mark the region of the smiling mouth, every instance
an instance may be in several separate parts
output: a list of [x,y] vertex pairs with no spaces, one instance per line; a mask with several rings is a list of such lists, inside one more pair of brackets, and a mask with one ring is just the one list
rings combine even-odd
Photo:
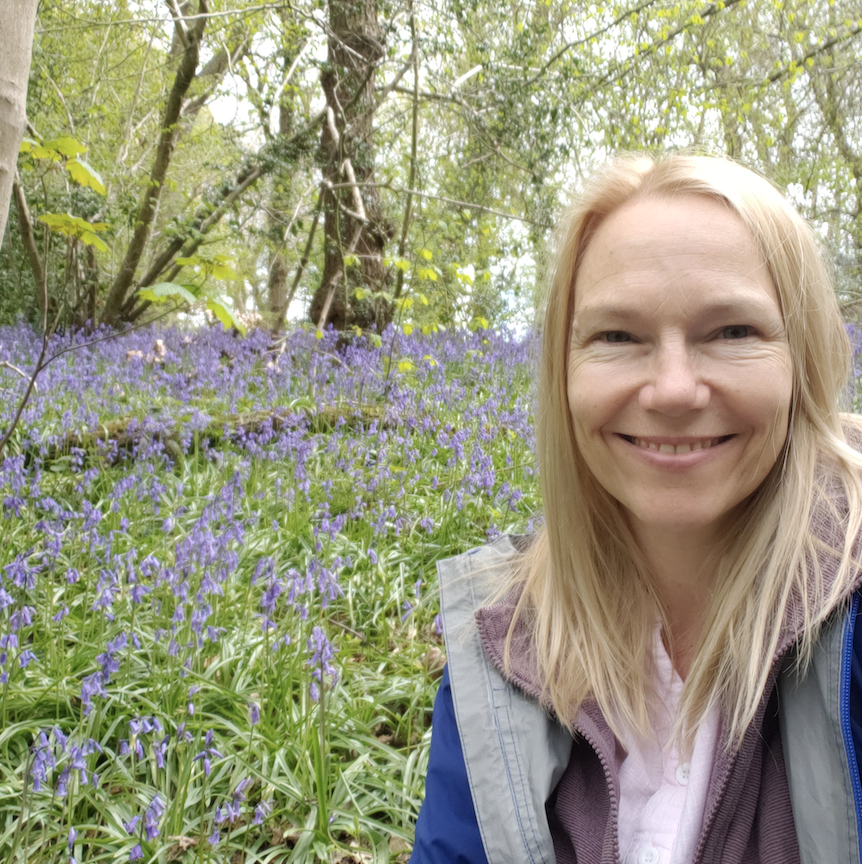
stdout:
[[622,434],[621,438],[638,447],[666,454],[680,455],[711,448],[728,440],[734,436],[729,435],[677,444],[672,444],[658,441],[639,438]]

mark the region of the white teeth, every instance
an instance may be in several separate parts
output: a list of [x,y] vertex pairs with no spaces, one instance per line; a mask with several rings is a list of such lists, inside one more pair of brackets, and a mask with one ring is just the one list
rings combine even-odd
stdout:
[[719,438],[712,439],[707,442],[695,442],[690,444],[686,443],[674,446],[670,444],[650,442],[635,438],[631,438],[632,442],[637,446],[646,449],[667,454],[681,455],[709,448],[719,443],[723,439]]

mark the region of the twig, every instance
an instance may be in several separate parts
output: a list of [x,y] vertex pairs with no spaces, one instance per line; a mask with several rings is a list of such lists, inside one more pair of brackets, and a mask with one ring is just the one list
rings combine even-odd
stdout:
[[[25,379],[28,379],[29,376],[22,370],[18,367],[11,363],[7,361],[0,361],[0,366],[7,368],[15,372]],[[38,388],[34,383],[33,388],[38,393]]]
[[[28,385],[20,401],[13,419],[8,429],[0,441],[0,457],[18,424],[32,393],[36,388],[36,378],[50,364],[64,354],[83,348],[87,348],[110,339],[116,338],[146,327],[174,312],[179,307],[173,307],[164,313],[145,323],[125,330],[121,332],[115,332],[81,344],[68,346],[58,351],[46,359],[48,345],[56,324],[56,319],[49,332],[43,331],[42,346],[40,353],[33,371],[30,375]],[[4,365],[12,366],[4,361]]]
[[[505,213],[501,211],[471,202],[448,198],[448,197],[425,192],[416,189],[400,187],[388,182],[359,182],[355,185],[362,187],[373,187],[387,189],[396,193],[403,193],[419,197],[438,201],[456,206],[486,212],[504,218],[518,221],[544,228],[552,227],[550,223],[539,222],[530,218],[511,213]],[[334,190],[350,187],[351,183],[333,183],[327,185]]]
[[318,202],[303,254],[298,266],[291,289],[285,301],[284,307],[277,322],[277,330],[283,325],[287,312],[295,294],[303,272],[309,259],[315,234],[319,223],[320,214],[322,209],[323,195],[322,190],[319,195]]
[[34,234],[32,221],[27,204],[25,195],[16,172],[16,177],[13,187],[13,194],[16,205],[22,242],[25,248],[35,282],[37,299],[43,318],[42,330],[45,330],[47,306],[47,281],[46,270],[40,258]]

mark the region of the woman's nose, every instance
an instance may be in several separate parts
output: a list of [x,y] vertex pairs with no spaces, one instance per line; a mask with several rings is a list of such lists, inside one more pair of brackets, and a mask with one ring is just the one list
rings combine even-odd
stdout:
[[647,379],[640,391],[639,397],[641,406],[648,410],[656,411],[674,417],[681,416],[690,411],[703,409],[707,406],[710,396],[709,386],[702,380],[698,365],[685,344],[660,345],[650,360],[650,367]]

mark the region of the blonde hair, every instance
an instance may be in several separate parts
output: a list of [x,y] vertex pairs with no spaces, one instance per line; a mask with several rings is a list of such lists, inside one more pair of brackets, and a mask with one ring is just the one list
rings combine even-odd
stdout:
[[[650,659],[657,615],[663,615],[644,563],[619,504],[595,480],[578,451],[566,391],[576,275],[589,240],[606,217],[632,199],[698,194],[723,202],[741,218],[762,250],[780,299],[793,365],[793,386],[789,428],[785,449],[760,487],[738,509],[736,522],[714,559],[716,581],[703,630],[685,681],[677,729],[683,743],[691,744],[698,724],[714,704],[720,705],[729,724],[729,742],[735,747],[758,710],[784,621],[802,621],[799,657],[809,658],[818,629],[850,587],[856,572],[853,550],[862,522],[862,458],[846,441],[845,425],[861,427],[838,409],[850,369],[850,349],[827,266],[814,233],[798,213],[766,179],[729,160],[673,153],[657,159],[644,156],[622,156],[598,171],[558,227],[556,258],[546,302],[537,406],[537,446],[546,522],[530,549],[520,556],[503,591],[522,589],[509,635],[519,620],[529,627],[546,696],[561,721],[571,728],[582,702],[593,698],[619,736],[619,722],[641,734],[649,734]],[[844,535],[828,542],[813,529],[831,519],[842,524]],[[829,586],[821,573],[825,559],[838,574]],[[848,512],[838,512],[834,503],[836,481]]]

